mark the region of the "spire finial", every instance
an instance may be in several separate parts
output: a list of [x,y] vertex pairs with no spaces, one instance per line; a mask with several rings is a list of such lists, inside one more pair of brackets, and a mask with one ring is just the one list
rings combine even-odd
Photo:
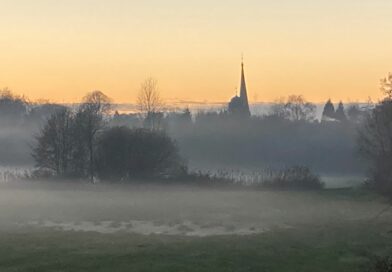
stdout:
[[243,66],[244,62],[244,55],[242,51],[241,56],[241,63]]

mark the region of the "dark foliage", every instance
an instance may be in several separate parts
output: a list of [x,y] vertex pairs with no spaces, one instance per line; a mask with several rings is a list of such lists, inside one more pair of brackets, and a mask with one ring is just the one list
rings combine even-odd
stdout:
[[58,112],[60,112],[66,109],[66,107],[62,105],[55,104],[49,103],[43,103],[45,104],[32,105],[29,113],[26,119],[27,119],[28,122],[34,122],[40,125],[41,124],[45,122],[54,114]]
[[323,110],[322,116],[322,120],[334,119],[335,117],[335,108],[330,99],[326,102],[326,103]]
[[27,107],[28,103],[25,98],[14,95],[9,89],[5,88],[6,89],[0,90],[0,125],[11,124],[15,124],[15,122],[20,122],[27,113]]
[[169,131],[173,129],[178,129],[185,130],[190,129],[193,123],[192,120],[192,115],[189,109],[187,107],[186,109],[180,112],[176,112],[168,113],[165,119],[165,126]]
[[115,111],[115,112],[112,119],[108,124],[108,126],[115,127],[122,126],[126,126],[131,128],[140,127],[141,127],[141,123],[140,116],[137,114],[121,114],[117,111]]
[[337,108],[335,112],[335,108],[331,101],[332,100],[328,100],[325,105],[324,108],[322,116],[322,121],[332,121],[332,120],[345,123],[344,122],[348,121],[343,102],[339,102],[339,103]]
[[[356,125],[363,119],[363,111],[356,107],[349,108],[347,112],[349,121],[344,124],[337,122],[322,122],[312,121],[312,112],[306,112],[306,103],[299,99],[292,98],[290,103],[283,102],[276,115],[260,117],[254,117],[243,120],[239,120],[229,115],[226,111],[199,113],[193,119],[189,110],[173,113],[165,113],[159,127],[165,130],[178,144],[182,156],[190,160],[193,166],[204,169],[232,167],[256,169],[271,167],[276,169],[284,166],[297,164],[306,165],[318,172],[325,174],[360,174],[364,167],[357,159],[355,152]],[[134,128],[144,126],[138,114],[115,114],[110,124],[105,123],[110,119],[107,114],[101,114],[107,107],[107,98],[100,92],[92,92],[83,101],[83,108],[73,110],[72,124],[70,133],[73,139],[71,155],[74,159],[68,165],[76,176],[94,176],[94,148],[96,140],[105,126],[128,126]],[[0,116],[8,124],[2,123],[2,130],[0,134],[0,164],[29,165],[34,162],[29,155],[31,146],[34,137],[45,124],[52,114],[64,110],[65,106],[43,102],[39,104],[30,104],[22,97],[14,96],[9,91],[2,94],[5,99],[15,101],[12,112],[16,112],[18,123],[11,118],[5,118],[6,114]]]
[[386,99],[376,106],[376,107],[368,116],[365,122],[359,132],[359,149],[361,154],[368,160],[370,167],[369,171],[370,173],[369,185],[380,193],[386,194],[392,198],[392,100]]
[[177,140],[183,156],[190,159],[193,164],[209,167],[207,166],[212,165],[219,168],[224,166],[245,167],[256,169],[268,167],[281,168],[287,165],[306,165],[318,172],[336,174],[355,174],[362,173],[363,166],[356,156],[356,141],[357,133],[356,124],[350,123],[293,121],[276,116],[254,117],[241,121],[232,118],[224,112],[219,113],[209,112],[207,113],[199,113],[192,124],[186,130],[182,127],[171,126],[169,132],[171,136]]
[[94,177],[94,165],[96,142],[97,135],[104,127],[104,114],[108,111],[110,106],[109,100],[102,92],[96,91],[89,94],[85,97],[84,101],[75,112],[65,108],[54,113],[48,120],[39,134],[36,139],[37,143],[33,149],[33,157],[36,163],[36,167],[42,171],[52,171],[55,176],[64,177],[75,177],[84,178],[89,177],[92,181]]
[[279,189],[283,189],[298,190],[296,189],[305,190],[313,190],[322,189],[324,186],[319,177],[311,172],[309,168],[302,166],[296,166],[288,168],[283,170],[279,171],[269,180],[264,181],[261,185],[264,187]]
[[319,190],[324,188],[324,184],[317,175],[311,172],[310,168],[303,166],[294,166],[279,170],[265,169],[260,171],[247,173],[239,171],[227,170],[220,170],[212,172],[209,171],[205,172],[200,171],[190,172],[180,178],[182,181],[191,182],[195,184],[209,186],[219,186],[217,187],[225,186],[241,188],[266,189],[281,190]]
[[36,167],[44,170],[51,171],[58,176],[66,176],[71,172],[70,163],[72,160],[72,151],[73,143],[72,134],[73,118],[71,112],[66,109],[52,115],[47,122],[37,139],[37,144],[33,149],[33,153],[32,155],[36,162]]
[[346,122],[347,120],[347,116],[345,112],[344,105],[342,102],[340,102],[336,111],[335,116],[336,119],[341,122]]
[[270,115],[272,116],[281,118],[293,121],[314,121],[315,119],[316,106],[312,103],[308,102],[302,95],[290,95],[286,100],[282,99],[276,102],[274,106],[272,107]]
[[358,105],[351,105],[347,110],[347,117],[350,122],[358,124],[362,123],[366,118],[367,116],[368,111],[366,108],[365,110],[360,108]]
[[94,91],[89,93],[84,97],[83,102],[80,106],[76,117],[80,120],[78,123],[77,132],[81,134],[81,138],[86,145],[88,155],[87,159],[88,163],[88,174],[92,182],[94,176],[94,161],[95,157],[94,153],[95,149],[95,143],[96,137],[98,132],[103,129],[104,125],[104,115],[109,113],[111,106],[111,102],[110,98],[100,91]]
[[124,127],[114,127],[105,131],[100,137],[97,148],[97,170],[100,177],[104,179],[114,179],[121,180],[134,178],[159,177],[165,177],[178,175],[182,167],[176,144],[165,133],[143,129],[131,129]]

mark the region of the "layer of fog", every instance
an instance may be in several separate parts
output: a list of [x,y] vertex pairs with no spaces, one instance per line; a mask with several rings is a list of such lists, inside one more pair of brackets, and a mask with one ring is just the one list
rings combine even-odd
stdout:
[[[50,229],[66,231],[90,231],[102,233],[111,233],[120,231],[126,233],[200,236],[237,234],[242,235],[258,233],[284,228],[295,228],[307,225],[318,226],[348,222],[360,224],[365,221],[371,221],[387,204],[375,201],[356,201],[343,197],[334,197],[312,192],[270,192],[262,191],[217,189],[182,186],[130,185],[124,186],[80,184],[61,184],[27,183],[22,185],[10,184],[0,186],[0,228],[4,230],[29,229]],[[391,213],[385,213],[379,220],[392,218]]]

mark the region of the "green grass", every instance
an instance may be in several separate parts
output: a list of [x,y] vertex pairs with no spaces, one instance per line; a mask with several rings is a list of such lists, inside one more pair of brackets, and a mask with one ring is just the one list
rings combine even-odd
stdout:
[[374,257],[392,254],[392,232],[378,224],[354,224],[349,224],[299,228],[287,230],[279,230],[252,236],[230,236],[199,238],[159,236],[144,236],[121,233],[109,234],[31,230],[3,232],[0,237],[0,271],[142,271],[166,271],[170,272],[203,271],[236,271],[280,271],[307,271],[311,272],[324,271],[367,271]]
[[[262,271],[275,272],[311,272],[368,271],[376,257],[392,255],[392,215],[390,210],[378,216],[389,203],[379,196],[363,189],[346,189],[326,190],[314,192],[230,190],[187,187],[105,187],[93,186],[77,190],[55,186],[42,186],[0,189],[0,272],[19,271],[105,271],[198,272],[209,271],[258,272]],[[248,236],[211,236],[203,238],[197,237],[153,235],[146,236],[122,232],[107,234],[91,232],[58,231],[38,225],[31,226],[28,222],[46,220],[61,222],[81,222],[85,220],[92,222],[112,221],[114,225],[132,220],[141,220],[174,224],[186,221],[214,226],[241,227],[265,226],[269,231],[261,234]],[[14,228],[16,222],[21,225]]]

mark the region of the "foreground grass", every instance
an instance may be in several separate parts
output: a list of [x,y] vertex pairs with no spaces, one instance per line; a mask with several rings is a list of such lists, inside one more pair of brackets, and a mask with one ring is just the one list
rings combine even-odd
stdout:
[[203,271],[307,271],[311,272],[324,271],[367,271],[374,257],[392,254],[392,225],[376,222],[369,223],[361,222],[327,225],[274,231],[252,236],[228,236],[201,238],[173,237],[156,235],[146,236],[122,233],[110,234],[34,230],[3,231],[0,236],[0,271],[166,271],[170,272]]
[[[149,271],[186,272],[221,271],[250,272],[254,271],[283,272],[307,271],[311,272],[326,271],[368,271],[376,256],[392,255],[392,208],[382,213],[388,205],[384,198],[362,189],[354,190],[341,189],[312,192],[233,190],[174,186],[170,187],[104,186],[87,186],[76,189],[62,184],[47,186],[35,184],[31,187],[3,188],[0,192],[0,272],[17,271]],[[28,223],[34,221],[46,221],[76,223],[86,221],[99,223],[103,221],[110,221],[115,223],[139,220],[160,224],[177,224],[187,220],[202,225],[246,228],[262,227],[271,230],[261,234],[248,236],[210,236],[205,238],[178,236],[150,235],[146,236],[122,232],[107,234],[87,232],[62,231]]]

